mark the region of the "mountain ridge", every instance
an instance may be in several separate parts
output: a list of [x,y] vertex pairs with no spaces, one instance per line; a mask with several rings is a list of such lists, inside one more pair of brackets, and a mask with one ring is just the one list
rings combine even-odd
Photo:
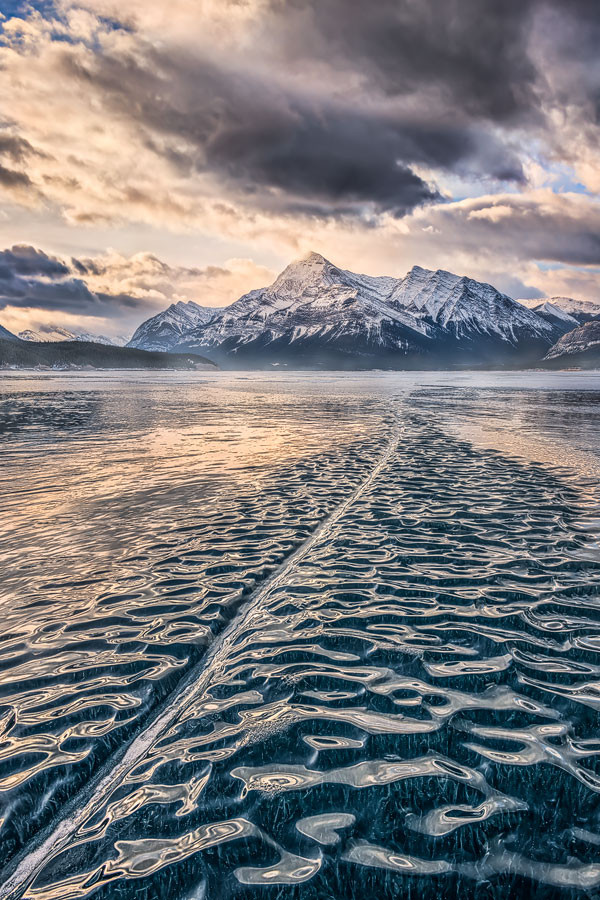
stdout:
[[506,361],[526,362],[540,359],[572,323],[540,315],[488,284],[443,270],[428,270],[416,265],[402,278],[358,274],[338,267],[318,253],[312,252],[286,266],[270,286],[248,292],[229,306],[220,308],[194,306],[202,312],[184,320],[174,305],[141,324],[129,345],[166,349],[184,349],[202,352],[228,367],[278,365],[357,368],[392,367],[436,367],[440,364],[502,364]]
[[556,315],[557,310],[563,315],[569,316],[580,324],[600,317],[600,302],[596,303],[589,301],[578,300],[570,297],[558,296],[530,299],[519,299],[517,302],[543,315],[545,312]]
[[151,350],[163,350],[173,348],[177,345],[186,332],[201,324],[206,324],[219,309],[215,307],[205,307],[191,301],[178,301],[171,304],[164,310],[141,323],[127,343],[128,347]]
[[600,319],[585,322],[564,335],[552,346],[544,358],[544,362],[576,365],[580,365],[587,368],[600,366]]
[[53,325],[47,325],[41,326],[36,330],[32,329],[27,329],[18,333],[18,338],[25,341],[44,343],[50,342],[73,341],[104,344],[110,346],[123,346],[128,342],[124,336],[112,338],[105,335],[92,333],[81,329],[73,330],[67,329],[61,326]]
[[20,338],[1,325],[0,326],[0,340],[15,342],[19,342]]

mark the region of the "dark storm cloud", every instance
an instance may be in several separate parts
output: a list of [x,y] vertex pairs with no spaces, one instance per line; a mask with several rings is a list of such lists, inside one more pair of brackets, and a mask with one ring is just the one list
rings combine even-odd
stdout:
[[50,256],[42,251],[29,245],[14,245],[12,248],[0,251],[0,272],[7,271],[12,275],[43,275],[51,278],[69,275],[69,269],[64,262],[55,257]]
[[[335,216],[369,207],[402,215],[441,196],[420,174],[419,167],[475,178],[521,183],[525,180],[518,154],[511,144],[511,130],[538,138],[546,128],[543,98],[549,84],[532,47],[532,35],[540,33],[547,54],[565,65],[577,63],[580,47],[591,49],[600,26],[600,2],[573,0],[420,0],[273,0],[260,14],[254,51],[237,58],[176,53],[148,44],[142,54],[96,56],[92,62],[65,52],[63,62],[70,75],[98,88],[110,112],[135,117],[147,140],[180,172],[208,171],[240,191],[246,202],[273,212],[306,211]],[[600,92],[596,74],[580,81],[598,111]],[[314,79],[306,88],[283,76],[288,65]],[[332,83],[319,83],[312,73],[331,74]],[[352,79],[352,91],[343,91],[344,80]]]
[[25,245],[17,245],[0,252],[0,309],[9,306],[50,310],[57,310],[84,315],[114,316],[126,309],[136,308],[143,305],[141,301],[126,294],[109,294],[91,291],[83,280],[74,276],[81,268],[74,259],[71,269],[66,263],[33,247]]
[[[149,47],[143,63],[137,58],[101,56],[85,64],[67,52],[62,60],[70,76],[94,84],[113,113],[136,117],[149,136],[160,134],[178,145],[178,153],[162,152],[181,172],[210,171],[241,190],[246,199],[273,211],[291,211],[305,206],[332,215],[366,204],[401,215],[424,203],[441,197],[412,167],[422,166],[518,182],[524,180],[521,165],[515,153],[474,121],[457,122],[447,111],[434,116],[390,106],[386,98],[367,103],[355,96],[345,102],[328,95],[307,95],[248,71],[233,71],[230,66],[182,54],[170,55]],[[181,151],[182,137],[188,149]]]
[[233,182],[249,198],[263,190],[281,192],[275,197],[263,197],[264,204],[286,208],[304,201],[334,213],[336,205],[371,203],[402,212],[438,196],[402,159],[423,156],[413,133],[401,134],[394,122],[373,121],[372,117],[349,110],[319,107],[311,109],[302,96],[290,96],[249,76],[244,79],[216,65],[190,58],[178,60],[152,52],[152,70],[131,59],[98,59],[93,71],[83,68],[67,54],[64,61],[75,76],[93,81],[114,109],[132,111],[150,132],[166,135],[175,140],[185,139],[190,151],[171,160],[183,170],[216,171],[222,179]]
[[404,95],[433,86],[462,115],[488,118],[498,123],[530,111],[535,102],[533,89],[537,73],[528,55],[528,30],[534,5],[530,0],[439,0],[378,0],[372,3],[354,0],[272,0],[271,9],[275,16],[278,37],[284,44],[286,53],[296,58],[304,58],[316,52],[324,58],[337,58],[342,64],[359,71],[388,95]]
[[497,177],[519,181],[522,177],[520,162],[510,152],[501,150],[496,143],[468,128],[458,128],[445,122],[423,123],[407,115],[401,119],[386,111],[361,110],[333,104],[325,108],[311,108],[297,101],[274,116],[272,107],[266,108],[237,94],[229,97],[228,107],[219,109],[218,120],[210,131],[203,148],[207,163],[252,189],[254,185],[273,187],[313,202],[330,203],[334,207],[351,203],[374,203],[378,208],[404,213],[426,201],[439,199],[439,193],[426,184],[410,167],[416,164],[457,170],[480,155],[487,158],[486,171],[492,170]]
[[359,0],[271,0],[270,7],[277,27],[276,35],[288,59],[325,58],[362,73],[372,86],[393,97],[431,92],[445,99],[448,108],[462,119],[484,120],[501,125],[542,123],[543,115],[540,104],[545,82],[544,62],[537,57],[532,42],[540,25],[553,59],[581,67],[582,84],[598,97],[599,86],[597,64],[591,82],[584,68],[588,62],[597,63],[600,38],[600,3],[596,0],[422,0],[378,0],[369,4]]
[[6,167],[0,163],[0,185],[10,188],[17,187],[27,187],[31,185],[30,179],[26,174]]

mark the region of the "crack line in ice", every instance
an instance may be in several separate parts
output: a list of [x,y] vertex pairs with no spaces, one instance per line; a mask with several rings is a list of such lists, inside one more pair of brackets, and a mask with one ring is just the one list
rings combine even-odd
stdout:
[[39,845],[16,861],[13,871],[0,874],[0,900],[17,900],[45,864],[64,849],[70,839],[85,821],[102,807],[127,772],[136,766],[161,732],[173,722],[182,708],[192,701],[195,695],[206,691],[214,672],[225,658],[252,615],[269,593],[280,585],[323,537],[334,530],[337,524],[351,506],[367,491],[393,455],[398,443],[400,429],[396,424],[383,455],[355,490],[323,520],[300,546],[252,593],[226,628],[216,638],[204,657],[167,699],[156,716],[139,735],[132,740],[124,754],[102,778],[100,773],[89,784],[82,806],[63,819]]

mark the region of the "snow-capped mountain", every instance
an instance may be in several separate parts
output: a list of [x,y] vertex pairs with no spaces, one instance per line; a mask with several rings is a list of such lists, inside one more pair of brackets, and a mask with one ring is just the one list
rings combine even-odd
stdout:
[[389,297],[390,304],[403,308],[424,321],[430,321],[457,338],[474,339],[477,334],[491,338],[499,338],[515,347],[524,337],[542,338],[551,336],[553,329],[536,315],[490,285],[464,276],[458,276],[443,270],[430,271],[415,265],[403,280],[399,281]]
[[562,314],[567,322],[576,322],[580,324],[600,317],[600,303],[578,300],[571,298],[558,296],[541,299],[520,299],[518,302],[541,315],[558,317]]
[[288,265],[271,286],[250,292],[226,308],[216,309],[178,303],[139,326],[129,345],[152,349],[185,349],[203,352],[227,366],[268,366],[274,364],[340,366],[348,368],[397,367],[432,367],[456,363],[478,365],[538,361],[571,324],[558,319],[550,320],[496,290],[493,286],[440,270],[432,271],[416,266],[403,278],[360,275],[337,267],[316,252]]
[[180,344],[183,338],[196,328],[209,322],[221,309],[201,306],[192,301],[180,301],[171,305],[166,309],[142,323],[136,330],[127,346],[142,349],[157,351],[168,351]]
[[549,300],[546,300],[533,307],[533,311],[548,322],[560,333],[566,333],[581,324],[581,316],[575,316],[567,312],[560,307]]
[[548,319],[564,323],[568,326],[572,326],[579,324],[578,319],[571,314],[566,312],[559,306],[548,299],[539,305],[533,308],[536,313]]
[[0,326],[0,340],[19,341],[19,339],[17,336],[1,325]]
[[589,321],[564,335],[551,347],[546,356],[545,360],[557,360],[566,365],[571,364],[577,365],[582,364],[600,366],[600,319]]
[[399,307],[392,307],[387,300],[395,283],[394,279],[362,276],[339,269],[319,255],[313,253],[287,267],[270,287],[250,292],[215,316],[208,324],[189,333],[182,343],[190,349],[200,346],[238,357],[264,354],[270,358],[286,354],[290,350],[301,356],[320,347],[325,354],[332,348],[350,354],[364,354],[380,348],[392,348],[397,351],[421,353],[436,332],[435,327]]
[[564,331],[489,285],[443,271],[431,271],[415,266],[403,279],[359,275],[337,267],[320,255],[313,253],[289,265],[270,287],[250,292],[203,324],[183,335],[179,346],[211,354],[226,365],[268,365],[275,362],[296,365],[342,365],[348,367],[403,366],[433,366],[455,361],[477,364],[495,363],[510,359],[539,359]]
[[81,330],[74,331],[53,325],[44,325],[35,330],[25,330],[20,332],[18,336],[21,340],[32,342],[50,342],[73,341],[98,343],[110,346],[123,346],[126,342],[126,338],[122,337],[109,337],[104,335],[100,335]]

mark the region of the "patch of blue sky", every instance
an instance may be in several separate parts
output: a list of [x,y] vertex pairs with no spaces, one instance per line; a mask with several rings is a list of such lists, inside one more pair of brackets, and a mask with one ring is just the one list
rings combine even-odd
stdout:
[[564,165],[551,166],[549,170],[555,172],[555,177],[552,183],[552,186],[555,192],[560,193],[566,192],[583,194],[589,196],[595,196],[594,193],[588,190],[585,185],[578,181],[572,168]]
[[24,2],[24,0],[0,0],[0,16],[7,18],[25,15],[33,10],[40,12],[44,16],[53,12],[55,8],[53,0],[31,0],[31,2]]
[[567,271],[591,273],[596,273],[600,276],[600,266],[596,265],[582,265],[570,264],[562,262],[552,262],[536,261],[537,268],[542,271],[555,271],[559,270],[563,272]]
[[556,193],[577,193],[594,196],[593,192],[588,190],[584,184],[579,181],[572,165],[562,162],[555,162],[548,159],[538,141],[533,141],[528,143],[527,152],[530,161],[539,167],[535,181],[534,187],[549,187]]
[[507,181],[501,181],[488,177],[469,177],[439,171],[435,173],[435,182],[438,188],[446,198],[453,202],[457,202],[468,199],[474,199],[496,193],[519,193],[520,185]]
[[[0,31],[2,27],[2,20],[14,17],[25,18],[32,13],[38,12],[46,19],[62,19],[61,14],[53,0],[0,0]],[[128,26],[116,20],[106,16],[98,16],[98,20],[101,24],[104,30],[130,30]],[[71,42],[68,32],[61,31],[53,36],[55,40]]]

